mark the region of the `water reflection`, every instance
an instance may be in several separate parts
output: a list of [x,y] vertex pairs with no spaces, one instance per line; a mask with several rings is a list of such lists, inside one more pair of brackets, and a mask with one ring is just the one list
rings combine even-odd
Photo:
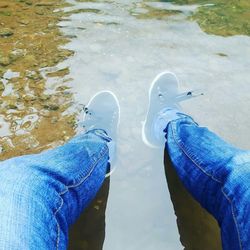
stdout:
[[177,223],[181,242],[186,250],[218,250],[222,249],[220,234],[220,230],[218,225],[214,218],[199,205],[193,198],[185,188],[179,179],[171,163],[171,161],[168,154],[166,150],[164,157],[165,172],[169,190],[174,207],[175,213],[177,217]]
[[69,240],[69,250],[102,250],[105,237],[105,215],[108,195],[109,191],[110,183],[110,178],[106,178],[104,182],[102,187],[95,198],[73,226],[70,231]]

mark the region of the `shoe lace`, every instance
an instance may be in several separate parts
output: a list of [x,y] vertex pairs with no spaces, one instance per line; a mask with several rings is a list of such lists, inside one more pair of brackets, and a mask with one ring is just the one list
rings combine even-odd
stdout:
[[[174,96],[175,102],[179,102],[193,98],[203,95],[205,94],[199,90],[192,90],[194,91],[190,91],[184,92],[175,96],[175,98]],[[161,102],[164,102],[166,100],[165,97],[166,96],[168,92],[164,91],[166,92],[160,92],[159,90],[158,95],[158,96]]]

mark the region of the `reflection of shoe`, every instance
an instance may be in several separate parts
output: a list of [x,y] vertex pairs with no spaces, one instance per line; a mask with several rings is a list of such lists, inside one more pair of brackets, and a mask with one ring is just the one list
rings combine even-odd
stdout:
[[83,119],[83,125],[87,131],[91,130],[96,129],[104,130],[107,134],[112,140],[108,143],[109,149],[110,162],[113,166],[115,156],[116,146],[115,148],[116,143],[118,126],[120,121],[120,108],[118,100],[114,93],[107,91],[101,91],[94,95],[89,102],[84,110],[85,113]]
[[163,72],[156,77],[152,83],[149,92],[149,105],[147,114],[146,119],[143,123],[142,134],[142,138],[145,144],[152,147],[157,147],[164,144],[165,140],[163,131],[166,127],[169,122],[176,119],[181,116],[183,116],[179,110],[180,108],[178,102],[203,94],[195,94],[191,91],[182,94],[178,93],[178,80],[175,74],[168,72]]

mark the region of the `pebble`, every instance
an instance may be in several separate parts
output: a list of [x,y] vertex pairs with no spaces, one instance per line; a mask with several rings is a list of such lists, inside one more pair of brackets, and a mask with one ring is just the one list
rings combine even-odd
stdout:
[[9,104],[5,107],[7,110],[12,109],[17,109],[18,107],[14,104]]
[[58,118],[56,117],[52,117],[51,122],[51,124],[54,124],[58,122]]
[[21,49],[15,49],[17,50],[13,50],[10,54],[10,59],[14,61],[24,56],[25,54],[25,50]]
[[1,57],[3,56],[0,56],[0,65],[3,66],[9,66],[7,65],[11,64],[11,59],[9,57],[5,56]]
[[45,101],[50,99],[52,97],[49,95],[41,94],[39,98],[41,101]]
[[0,91],[4,91],[5,87],[3,83],[1,81],[0,83]]
[[28,25],[29,23],[29,21],[27,20],[20,20],[17,22],[24,25]]
[[8,37],[13,35],[14,34],[12,30],[7,28],[4,28],[0,29],[0,37]]
[[34,6],[52,6],[55,4],[52,2],[41,2],[39,3],[38,3]]
[[45,11],[41,10],[37,10],[34,12],[38,15],[44,15],[45,13]]
[[43,68],[48,67],[48,63],[46,62],[44,62],[40,64],[40,67]]
[[24,101],[28,101],[28,102],[36,100],[36,97],[35,96],[30,94],[25,94],[27,95],[23,95],[22,97]]
[[54,104],[46,104],[48,105],[44,105],[44,108],[51,111],[57,111],[59,108],[59,106]]
[[34,4],[31,2],[33,1],[27,0],[26,0],[25,3],[25,4],[30,5]]
[[5,3],[0,3],[0,8],[7,8],[9,5]]

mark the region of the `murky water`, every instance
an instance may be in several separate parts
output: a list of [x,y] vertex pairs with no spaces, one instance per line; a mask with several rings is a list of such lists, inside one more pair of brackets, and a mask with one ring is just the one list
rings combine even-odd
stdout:
[[[70,237],[70,249],[138,250],[193,249],[221,249],[219,231],[215,221],[195,203],[182,186],[166,158],[164,175],[163,150],[150,149],[141,141],[141,122],[145,117],[148,100],[148,89],[152,80],[156,74],[164,70],[174,71],[179,78],[181,91],[192,89],[202,89],[205,96],[181,103],[184,109],[203,125],[208,126],[229,141],[242,148],[250,148],[249,135],[250,80],[249,75],[250,59],[249,18],[249,4],[245,1],[241,1],[242,6],[238,7],[235,1],[226,1],[212,0],[211,4],[218,3],[224,5],[212,5],[207,1],[186,1],[178,0],[175,5],[169,1],[154,2],[138,0],[78,1],[68,0],[68,7],[63,8],[59,5],[55,13],[48,4],[45,10],[40,6],[33,5],[38,16],[49,15],[55,18],[62,15],[61,10],[67,13],[58,25],[60,29],[70,41],[61,40],[52,48],[47,48],[36,66],[33,61],[40,56],[33,52],[25,56],[26,63],[22,69],[16,60],[14,66],[3,65],[0,89],[2,97],[1,127],[0,131],[3,159],[14,155],[38,151],[61,144],[74,134],[74,114],[79,114],[80,107],[88,102],[91,96],[98,91],[106,89],[113,91],[117,95],[121,105],[121,123],[118,141],[118,155],[117,170],[105,184],[98,196],[73,228]],[[39,40],[34,36],[34,43],[37,48],[44,48],[51,36],[42,41],[38,32]],[[66,43],[63,50],[58,52],[54,47]],[[74,55],[63,61],[65,56],[71,55],[70,51],[74,51]],[[60,36],[57,30],[53,29],[54,37]],[[21,2],[24,9],[31,5]],[[199,3],[210,4],[199,8]],[[24,17],[23,26],[29,25]],[[218,8],[225,10],[221,16]],[[29,68],[28,72],[22,73],[25,68]],[[54,52],[57,58],[52,61]],[[6,64],[5,58],[1,65]],[[48,26],[43,33],[48,32]]]

